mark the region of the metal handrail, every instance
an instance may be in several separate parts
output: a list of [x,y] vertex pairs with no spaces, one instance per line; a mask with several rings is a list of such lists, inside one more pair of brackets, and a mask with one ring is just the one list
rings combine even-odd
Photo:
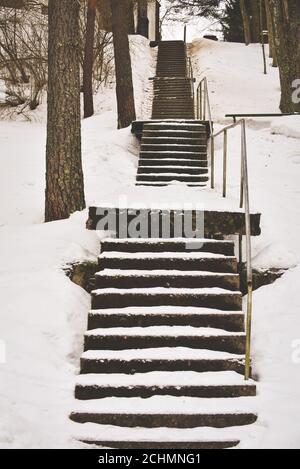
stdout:
[[195,82],[194,78],[192,62],[191,57],[187,57],[188,63],[188,77],[190,78],[191,84],[191,91],[193,102],[194,102],[195,97],[194,82]]
[[[228,131],[239,126],[241,127],[241,172],[240,195],[240,208],[245,208],[245,220],[246,242],[246,255],[247,277],[247,304],[246,327],[246,341],[245,364],[245,380],[248,380],[250,376],[251,356],[251,334],[252,318],[253,296],[253,277],[252,270],[251,247],[251,221],[249,195],[249,184],[248,173],[247,150],[246,127],[245,118],[238,121],[221,129],[220,131],[216,132],[211,135],[211,142],[213,150],[212,155],[213,159],[212,170],[212,188],[214,188],[214,142],[217,137],[223,134],[223,197],[226,197],[227,193],[227,153]],[[242,249],[240,245],[240,261],[242,254]],[[240,235],[240,243],[242,239]]]
[[[249,195],[248,165],[247,154],[246,121],[242,119],[231,124],[214,133],[213,128],[212,116],[208,88],[207,78],[205,77],[200,82],[197,88],[197,98],[196,103],[197,119],[205,122],[207,113],[209,122],[210,130],[211,164],[211,188],[215,189],[215,140],[218,136],[223,135],[223,197],[227,197],[227,166],[228,144],[228,132],[233,129],[239,126],[241,127],[241,169],[240,192],[240,208],[245,208],[246,257],[247,277],[247,294],[246,333],[245,364],[245,380],[250,379],[251,355],[251,333],[252,319],[253,297],[253,280],[251,250],[251,221]],[[239,260],[242,261],[242,234],[239,237]]]

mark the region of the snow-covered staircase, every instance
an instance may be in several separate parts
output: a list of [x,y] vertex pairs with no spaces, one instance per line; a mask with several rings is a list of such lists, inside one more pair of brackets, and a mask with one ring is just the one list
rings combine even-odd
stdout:
[[80,424],[77,437],[83,441],[113,448],[221,448],[237,446],[236,427],[250,424],[256,421],[253,396],[256,392],[255,382],[243,379],[245,345],[244,318],[233,242],[204,239],[199,247],[199,240],[178,239],[107,239],[102,242],[99,260],[99,271],[95,277],[95,289],[92,293],[92,309],[89,314],[88,329],[85,335],[85,350],[81,359],[81,374],[78,378],[75,393],[78,402],[70,418]]

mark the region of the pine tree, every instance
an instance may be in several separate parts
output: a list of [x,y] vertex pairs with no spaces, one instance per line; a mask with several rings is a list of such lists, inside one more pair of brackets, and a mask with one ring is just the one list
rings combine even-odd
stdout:
[[300,67],[300,9],[299,0],[269,0],[271,14],[274,28],[275,44],[280,75],[281,89],[281,99],[280,108],[283,113],[300,112],[300,93],[299,89]]
[[135,110],[133,84],[130,52],[129,48],[128,29],[126,2],[115,0],[110,0],[112,15],[112,25],[115,61],[116,83],[116,89],[118,113],[118,128],[123,128],[129,126],[136,117]]
[[80,105],[79,20],[79,0],[49,0],[49,14],[48,18],[49,26],[48,53],[48,109],[47,132],[46,165],[46,189],[45,220],[49,221],[68,218],[70,214],[85,207],[83,177],[81,156]]
[[83,75],[83,82],[84,104],[84,117],[86,118],[91,116],[94,114],[93,97],[93,62],[94,56],[93,52],[94,44],[95,27],[96,15],[96,8],[97,0],[87,0],[87,16],[86,27],[85,48],[84,52]]

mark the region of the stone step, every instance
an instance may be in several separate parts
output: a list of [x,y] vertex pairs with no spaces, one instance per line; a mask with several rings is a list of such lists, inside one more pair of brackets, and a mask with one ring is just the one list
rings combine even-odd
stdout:
[[183,174],[196,175],[205,174],[209,173],[207,168],[192,167],[178,166],[172,167],[174,166],[157,166],[159,167],[151,166],[149,167],[141,165],[143,166],[139,166],[138,170],[138,174],[140,175],[151,174],[155,173],[158,174],[163,174],[167,173],[178,174],[178,175]]
[[81,357],[81,373],[123,373],[127,374],[142,373],[147,373],[151,371],[195,371],[199,372],[212,371],[235,371],[240,374],[244,374],[244,356],[237,354],[179,347],[173,348],[162,347],[164,348],[135,349],[116,351],[100,350],[84,352]]
[[190,167],[207,168],[208,164],[208,162],[207,161],[182,159],[169,159],[165,158],[159,159],[154,159],[140,158],[139,161],[139,166],[141,167],[148,166],[163,166],[169,165],[174,167],[175,166],[186,166]]
[[240,292],[233,292],[228,290],[216,288],[199,288],[195,289],[173,288],[134,288],[129,290],[116,288],[92,290],[92,309],[113,308],[119,307],[142,306],[187,306],[202,307],[226,310],[240,310],[242,307],[242,296]]
[[169,347],[184,347],[220,351],[239,354],[245,353],[245,334],[241,332],[231,332],[218,329],[202,328],[197,328],[189,326],[152,326],[148,327],[134,327],[126,328],[122,327],[106,328],[100,328],[87,331],[84,338],[84,350],[120,350]]
[[99,399],[112,396],[119,397],[138,397],[147,398],[157,395],[182,396],[212,398],[228,398],[244,396],[256,396],[256,384],[251,380],[245,381],[241,375],[232,371],[199,373],[193,372],[180,372],[152,372],[144,374],[127,375],[121,374],[85,374],[78,376],[75,389],[75,398],[82,400]]
[[[160,187],[164,187],[172,185],[174,185],[174,182],[163,182],[155,181],[148,182],[146,181],[140,182],[139,181],[135,183],[135,186],[141,186]],[[176,181],[176,185],[183,185],[186,187],[207,187],[207,182],[203,183],[191,183]]]
[[182,121],[174,122],[159,121],[157,122],[145,123],[144,126],[144,130],[151,130],[184,131],[202,131],[206,133],[206,128],[203,124],[199,123],[196,122],[200,122],[198,121],[194,121],[195,123],[192,121],[186,122]]
[[142,145],[149,144],[154,145],[167,144],[176,145],[174,144],[181,145],[189,145],[193,146],[197,145],[202,146],[206,146],[207,144],[207,140],[206,138],[196,137],[191,138],[185,137],[175,137],[171,136],[161,137],[148,137],[143,135],[142,140]]
[[199,272],[204,271],[222,273],[237,273],[237,259],[233,256],[225,256],[221,254],[214,254],[202,252],[140,252],[135,253],[127,252],[115,252],[102,252],[99,257],[99,266],[103,271],[105,268],[130,270],[135,269],[157,270],[161,269],[164,270],[169,269],[173,270],[188,271],[190,270]]
[[219,428],[247,425],[254,423],[257,419],[257,414],[252,410],[254,405],[250,403],[251,397],[228,398],[213,399],[186,397],[162,396],[154,396],[147,399],[137,398],[107,398],[84,401],[77,401],[75,410],[71,413],[70,418],[79,423],[85,423],[90,422],[105,425],[114,425],[128,427],[146,427],[150,428],[159,427],[184,428],[207,427],[207,426]]
[[168,428],[168,430],[161,428],[132,428],[94,424],[90,423],[83,426],[79,424],[76,434],[78,440],[87,444],[98,445],[101,447],[108,447],[114,449],[172,449],[170,450],[179,449],[223,449],[235,447],[240,443],[239,439],[231,437],[223,432],[228,429],[203,428],[185,429]]
[[110,269],[106,269],[102,272],[95,273],[95,288],[147,288],[163,287],[166,288],[211,288],[216,287],[235,291],[239,289],[239,274],[215,274],[203,272],[203,273],[183,271],[173,271],[173,272],[161,270],[155,271],[139,271]]
[[184,253],[189,252],[208,252],[218,254],[222,254],[226,256],[234,256],[234,241],[193,238],[161,239],[152,239],[132,238],[124,239],[106,238],[101,241],[101,252],[125,252],[130,253],[153,252],[159,252],[163,253],[168,252]]
[[141,150],[142,152],[147,151],[157,151],[172,152],[172,151],[188,153],[188,152],[195,153],[195,152],[204,153],[207,151],[207,145],[191,144],[174,144],[167,143],[163,144],[142,144],[141,146]]
[[140,158],[153,159],[170,159],[186,160],[184,159],[190,160],[194,160],[207,162],[207,150],[199,152],[191,152],[173,151],[175,150],[169,151],[165,151],[155,150],[157,151],[142,150],[140,153]]
[[244,313],[241,311],[226,311],[195,307],[190,307],[166,306],[164,307],[137,307],[97,310],[90,310],[88,317],[88,328],[89,330],[101,327],[113,327],[117,324],[121,327],[144,327],[164,325],[175,326],[184,326],[189,325],[195,327],[206,327],[219,328],[230,331],[239,332],[244,332]]
[[137,183],[138,182],[170,182],[174,181],[185,182],[196,182],[203,183],[208,181],[209,180],[208,176],[203,176],[205,175],[200,176],[190,175],[188,173],[182,174],[174,173],[158,174],[154,173],[150,173],[146,175],[144,175],[138,174],[136,178]]
[[157,113],[159,112],[152,112],[152,118],[160,120],[161,119],[178,119],[182,118],[191,119],[195,116],[194,115],[193,113],[188,113],[176,112],[166,111],[165,113],[163,112]]
[[198,138],[207,139],[207,135],[205,130],[203,129],[202,129],[198,131],[191,131],[169,130],[150,130],[144,129],[143,134],[144,137],[159,137],[186,138]]

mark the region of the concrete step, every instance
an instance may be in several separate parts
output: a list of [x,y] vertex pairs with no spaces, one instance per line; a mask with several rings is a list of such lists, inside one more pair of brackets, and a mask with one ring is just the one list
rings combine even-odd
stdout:
[[198,121],[194,120],[196,121],[190,121],[186,122],[182,121],[174,122],[166,122],[166,121],[146,123],[144,125],[144,130],[151,130],[182,131],[202,131],[206,133],[206,127]]
[[239,290],[239,274],[219,274],[175,271],[173,272],[161,270],[155,271],[137,271],[127,270],[121,271],[113,269],[107,269],[95,274],[95,288],[150,288],[159,287],[170,288],[211,288],[216,287],[231,290]]
[[83,353],[81,359],[81,373],[123,373],[127,374],[142,373],[147,373],[153,371],[195,371],[199,372],[212,371],[235,371],[240,374],[244,374],[244,359],[243,355],[212,351],[178,347],[174,348],[162,347],[164,348],[154,348],[135,350],[109,351],[105,350],[89,351]]
[[184,326],[189,325],[195,327],[209,327],[238,332],[244,332],[244,313],[241,311],[230,311],[216,310],[207,308],[191,307],[166,306],[164,307],[134,307],[98,310],[90,310],[88,317],[88,330],[99,328],[113,327],[117,324],[121,327],[144,327],[164,325],[175,326]]
[[144,137],[159,137],[186,138],[196,138],[207,139],[207,135],[206,130],[202,129],[198,131],[190,131],[182,130],[184,131],[176,130],[150,130],[144,129],[143,134]]
[[193,113],[187,114],[180,112],[171,112],[166,111],[165,113],[161,112],[162,113],[153,112],[152,115],[152,119],[182,119],[180,118],[189,119],[193,119],[194,115]]
[[[137,182],[136,181],[135,186],[140,186],[159,187],[165,187],[175,184],[172,182],[157,182],[150,181],[152,182],[147,182],[143,181],[145,182]],[[207,187],[207,183],[191,183],[176,181],[176,185],[183,185],[187,187]]]
[[99,257],[99,266],[102,270],[106,268],[131,270],[133,269],[152,270],[167,269],[185,271],[204,271],[222,273],[237,273],[237,259],[233,256],[225,256],[221,254],[214,254],[202,252],[150,252],[140,252],[136,253],[126,252],[102,252]]
[[196,137],[191,138],[185,137],[175,137],[171,136],[161,137],[149,137],[143,136],[142,139],[142,145],[146,144],[157,145],[157,144],[188,145],[195,146],[193,145],[206,146],[207,144],[207,140],[206,138]]
[[132,238],[124,239],[106,238],[101,241],[101,252],[123,252],[128,253],[155,252],[159,252],[163,253],[168,252],[184,253],[189,252],[207,252],[229,256],[234,256],[234,241],[193,238],[159,239],[144,239],[140,238],[136,239]]
[[78,424],[77,434],[77,440],[89,444],[118,449],[173,449],[182,449],[186,450],[191,449],[223,449],[235,447],[240,443],[239,439],[231,437],[221,432],[228,431],[227,429],[200,428],[190,429],[177,429],[168,428],[168,430],[161,428],[133,428],[92,424],[83,425]]
[[148,167],[144,166],[140,166],[138,169],[138,174],[140,175],[153,174],[168,174],[170,173],[179,175],[184,174],[195,175],[206,174],[208,173],[208,169],[206,168],[178,166],[172,167],[174,166],[160,166],[156,167],[152,166]]
[[75,398],[82,400],[100,399],[112,396],[117,397],[136,397],[147,398],[157,395],[182,396],[212,398],[228,398],[244,396],[256,396],[256,384],[251,380],[246,382],[242,376],[237,373],[229,371],[200,373],[178,371],[180,372],[154,372],[143,374],[128,375],[120,374],[85,374],[78,376],[75,389]]
[[242,307],[242,296],[240,292],[234,292],[217,288],[200,288],[194,289],[172,288],[134,288],[129,290],[125,289],[112,288],[110,289],[100,289],[92,291],[92,309],[113,308],[119,307],[142,306],[181,306],[202,307],[226,310],[240,310]]
[[254,404],[250,404],[251,397],[245,397],[221,399],[213,399],[184,397],[162,396],[154,396],[148,399],[136,398],[107,398],[84,401],[78,401],[76,404],[76,409],[71,413],[70,418],[79,423],[85,423],[90,422],[107,425],[113,425],[129,427],[146,427],[150,428],[159,427],[184,428],[207,427],[207,426],[219,428],[253,424],[258,419],[256,414],[252,409]]
[[186,174],[171,173],[165,174],[160,174],[152,173],[150,174],[143,175],[138,174],[136,178],[137,183],[138,182],[173,182],[171,181],[187,182],[206,183],[209,179],[209,177],[204,175],[200,176],[190,175],[186,173]]
[[152,326],[148,327],[134,327],[126,328],[122,327],[106,328],[100,328],[87,331],[84,338],[84,350],[120,350],[168,347],[187,347],[191,348],[221,351],[232,353],[241,354],[245,352],[245,334],[241,332],[231,332],[218,329],[202,328],[197,328],[189,326]]
[[167,143],[163,144],[142,144],[141,147],[141,152],[148,151],[157,151],[172,152],[172,151],[188,153],[188,152],[193,153],[197,152],[201,153],[205,153],[207,150],[207,145],[205,144],[202,145],[198,144],[174,144]]
[[169,165],[174,167],[175,166],[185,166],[190,167],[207,168],[208,164],[208,162],[207,161],[182,159],[169,159],[165,158],[161,159],[154,159],[140,158],[139,161],[139,165],[140,167],[159,166],[163,166]]
[[144,159],[158,159],[162,160],[166,159],[191,160],[202,161],[207,162],[207,150],[199,152],[185,152],[173,150],[171,151],[162,150],[164,151],[157,150],[155,151],[145,150],[140,151],[140,158]]

